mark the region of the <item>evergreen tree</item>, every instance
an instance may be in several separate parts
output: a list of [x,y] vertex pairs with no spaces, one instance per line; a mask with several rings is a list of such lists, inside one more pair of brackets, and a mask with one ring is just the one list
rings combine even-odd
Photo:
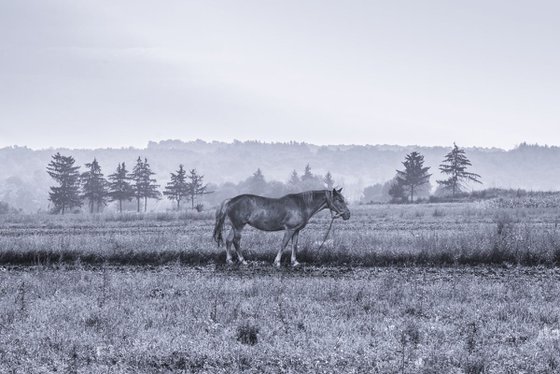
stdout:
[[328,190],[332,190],[334,187],[334,181],[330,172],[331,171],[328,171],[324,178],[323,182]]
[[414,193],[416,188],[425,184],[428,183],[431,174],[427,174],[430,167],[424,167],[424,156],[415,151],[405,156],[405,162],[402,163],[405,168],[403,171],[397,170],[397,176],[400,185],[407,188],[410,196],[410,202],[414,202]]
[[151,169],[146,157],[143,162],[139,156],[137,162],[130,176],[133,182],[133,188],[134,196],[137,200],[137,211],[140,212],[140,203],[141,199],[144,199],[144,211],[147,212],[147,199],[152,198],[159,199],[161,194],[158,190],[159,185],[156,184],[156,180],[151,177],[155,174]]
[[305,169],[303,174],[301,177],[301,181],[304,182],[313,181],[314,179],[314,177],[311,171],[311,168],[309,164],[308,163],[305,167]]
[[140,157],[138,157],[137,162],[128,178],[132,181],[132,186],[133,196],[137,202],[137,212],[140,213],[140,202],[143,197],[143,172],[144,168],[143,163]]
[[464,150],[460,148],[454,143],[453,149],[449,153],[445,155],[445,158],[439,166],[439,170],[444,174],[450,176],[446,179],[437,181],[444,189],[452,191],[452,196],[455,197],[456,193],[462,190],[466,181],[472,181],[476,183],[482,183],[480,180],[481,176],[477,174],[466,171],[467,167],[472,165],[469,159],[467,158]]
[[294,191],[298,191],[299,189],[300,183],[301,181],[296,170],[293,170],[290,176],[290,178],[288,182],[288,186],[289,190]]
[[301,177],[301,181],[299,185],[300,190],[314,190],[324,188],[324,182],[322,177],[318,175],[317,176],[312,173],[311,168],[309,164],[307,164]]
[[167,184],[163,193],[169,200],[173,200],[177,202],[177,210],[180,210],[180,204],[183,199],[189,195],[189,187],[187,183],[186,176],[186,171],[185,171],[182,163],[176,173],[171,173],[171,181],[167,183]]
[[82,189],[82,198],[88,201],[90,213],[99,212],[101,206],[106,206],[108,195],[107,186],[108,184],[103,175],[100,166],[95,158],[91,163],[86,163],[85,166],[87,170],[81,175]]
[[212,192],[206,190],[208,186],[203,184],[203,175],[199,175],[195,169],[191,169],[188,176],[189,181],[187,183],[188,189],[187,187],[188,192],[191,202],[191,206],[194,210],[195,206],[195,201],[197,196],[207,194]]
[[252,176],[247,179],[246,183],[248,192],[256,194],[262,194],[266,192],[267,187],[267,183],[262,172],[260,168],[254,172]]
[[122,164],[118,164],[116,172],[108,176],[109,181],[109,196],[111,201],[119,201],[119,212],[122,213],[122,205],[123,201],[130,201],[134,196],[134,192],[129,180],[128,172],[126,168],[124,161]]
[[63,156],[57,152],[52,158],[51,162],[47,165],[47,173],[60,185],[55,187],[50,187],[49,199],[54,205],[53,212],[64,214],[67,209],[81,206],[81,202],[79,194],[79,166],[74,166],[75,161],[73,157],[69,156]]

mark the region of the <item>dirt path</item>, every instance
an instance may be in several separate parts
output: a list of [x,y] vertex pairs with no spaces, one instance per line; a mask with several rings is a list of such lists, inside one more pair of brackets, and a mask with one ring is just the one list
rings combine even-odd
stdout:
[[198,266],[173,265],[157,266],[92,266],[88,265],[79,267],[69,265],[38,266],[0,266],[0,274],[8,272],[13,273],[22,272],[26,273],[41,272],[59,272],[81,270],[88,272],[97,272],[107,270],[120,273],[160,273],[164,272],[185,275],[191,274],[212,275],[221,277],[244,278],[266,277],[297,278],[317,278],[374,279],[380,276],[388,276],[402,277],[411,280],[418,279],[423,281],[436,280],[451,280],[459,278],[473,278],[513,280],[525,279],[553,281],[560,281],[560,268],[550,267],[537,267],[515,266],[507,267],[485,266],[430,267],[416,266],[361,267],[341,266],[302,266],[295,268],[284,266],[277,268],[265,262],[251,262],[248,266],[213,264]]

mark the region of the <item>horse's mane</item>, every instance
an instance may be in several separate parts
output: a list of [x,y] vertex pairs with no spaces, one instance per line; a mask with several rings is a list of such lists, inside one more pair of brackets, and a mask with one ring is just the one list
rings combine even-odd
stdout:
[[328,190],[308,190],[310,191],[305,191],[300,193],[294,194],[292,194],[292,196],[296,196],[307,206],[311,205],[317,198],[326,197],[327,195],[330,191]]

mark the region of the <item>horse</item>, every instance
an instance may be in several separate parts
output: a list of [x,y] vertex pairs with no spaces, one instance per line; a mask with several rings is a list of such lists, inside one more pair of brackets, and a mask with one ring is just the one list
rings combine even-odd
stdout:
[[247,224],[257,229],[270,232],[275,231],[285,231],[281,245],[274,261],[274,265],[279,267],[283,250],[285,249],[289,241],[292,239],[291,266],[299,266],[296,256],[299,233],[307,224],[311,217],[324,209],[329,209],[333,218],[342,217],[344,221],[350,219],[350,212],[340,189],[329,190],[315,190],[292,194],[277,198],[271,198],[249,194],[244,194],[224,200],[216,212],[216,218],[213,236],[219,247],[223,244],[223,227],[227,216],[231,224],[231,229],[226,239],[226,264],[232,264],[231,247],[232,243],[240,263],[246,265],[246,261],[241,253],[240,244],[242,230]]

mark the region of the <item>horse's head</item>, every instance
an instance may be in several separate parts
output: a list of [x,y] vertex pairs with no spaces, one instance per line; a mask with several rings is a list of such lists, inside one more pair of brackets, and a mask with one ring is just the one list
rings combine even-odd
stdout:
[[337,216],[341,216],[344,220],[348,220],[350,217],[350,212],[347,205],[345,200],[342,194],[342,188],[338,189],[332,189],[332,200],[328,201],[329,209],[335,212]]

